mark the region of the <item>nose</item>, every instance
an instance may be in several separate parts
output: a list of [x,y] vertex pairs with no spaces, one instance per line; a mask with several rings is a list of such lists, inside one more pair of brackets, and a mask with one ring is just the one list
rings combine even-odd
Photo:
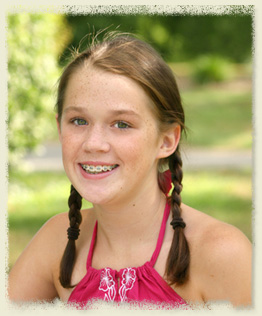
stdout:
[[87,129],[83,145],[83,147],[85,151],[90,152],[107,152],[110,150],[110,146],[107,137],[105,129],[101,126],[91,126]]

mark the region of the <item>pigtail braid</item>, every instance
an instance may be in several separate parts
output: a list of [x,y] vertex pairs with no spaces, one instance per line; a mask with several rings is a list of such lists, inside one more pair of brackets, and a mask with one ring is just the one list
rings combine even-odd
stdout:
[[169,168],[171,173],[172,181],[174,187],[171,196],[170,202],[171,204],[172,220],[170,224],[173,226],[174,231],[173,238],[167,261],[166,270],[166,274],[171,285],[172,284],[176,283],[178,284],[182,284],[186,281],[188,277],[188,273],[190,258],[189,248],[188,243],[185,237],[183,229],[186,225],[181,217],[181,198],[180,194],[182,190],[182,181],[183,175],[182,166],[182,162],[180,154],[178,147],[177,150],[170,156],[169,161]]
[[73,268],[75,261],[76,249],[75,240],[78,239],[79,234],[80,230],[79,227],[82,221],[82,217],[80,212],[82,205],[82,198],[75,188],[71,184],[71,190],[70,195],[68,201],[69,211],[69,215],[68,213],[70,225],[67,231],[68,238],[68,242],[65,249],[60,265],[60,274],[59,279],[61,284],[64,288],[68,288],[73,287],[71,284],[71,279]]

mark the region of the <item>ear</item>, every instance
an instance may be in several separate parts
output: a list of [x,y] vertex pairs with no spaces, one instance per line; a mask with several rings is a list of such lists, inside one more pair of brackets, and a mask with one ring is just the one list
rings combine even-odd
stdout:
[[157,158],[165,158],[169,156],[174,153],[179,143],[180,138],[181,134],[181,128],[179,124],[174,124],[174,125],[162,134],[160,145],[159,153]]
[[58,114],[56,114],[56,120],[58,133],[60,142],[61,142],[61,126],[60,122],[58,118]]

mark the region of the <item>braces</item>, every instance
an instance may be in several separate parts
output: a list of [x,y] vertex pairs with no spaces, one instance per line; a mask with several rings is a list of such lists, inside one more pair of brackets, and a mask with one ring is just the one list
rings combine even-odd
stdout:
[[109,166],[105,166],[97,165],[99,166],[85,165],[81,165],[84,170],[90,173],[98,173],[110,171],[116,167],[117,167],[117,165]]

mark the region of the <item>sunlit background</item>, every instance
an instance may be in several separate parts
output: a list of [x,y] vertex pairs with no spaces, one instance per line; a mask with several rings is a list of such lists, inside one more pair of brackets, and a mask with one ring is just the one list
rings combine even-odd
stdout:
[[[62,68],[70,58],[71,52],[77,49],[84,49],[90,37],[86,35],[102,29],[125,31],[136,34],[150,43],[159,51],[175,73],[181,93],[186,115],[187,137],[182,139],[181,148],[184,160],[184,187],[182,195],[183,202],[197,209],[238,227],[252,240],[252,171],[251,167],[252,139],[252,18],[251,14],[217,15],[116,15],[69,15],[42,13],[18,13],[8,15],[8,118],[9,164],[8,210],[9,218],[9,268],[13,265],[18,256],[32,237],[48,218],[58,213],[67,211],[67,201],[70,184],[61,167],[61,158],[56,128],[54,107],[56,92],[56,84]],[[90,207],[89,203],[85,202],[83,207]]]

